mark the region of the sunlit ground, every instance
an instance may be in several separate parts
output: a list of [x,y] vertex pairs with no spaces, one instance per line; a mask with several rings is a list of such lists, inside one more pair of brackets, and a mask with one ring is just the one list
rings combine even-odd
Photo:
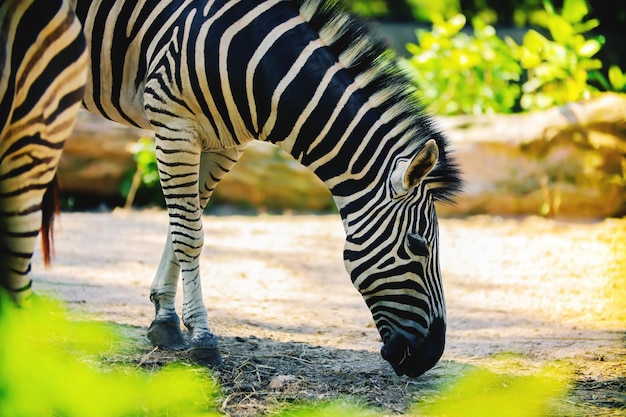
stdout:
[[602,316],[610,320],[622,324],[622,331],[626,322],[626,223],[623,221],[619,222],[610,222],[615,225],[612,236],[607,236],[607,244],[609,251],[607,258],[606,284],[604,286],[604,307]]
[[[215,412],[236,415],[282,414],[287,415],[386,415],[401,412],[411,415],[464,416],[623,415],[626,360],[623,335],[626,328],[626,222],[621,220],[577,223],[532,218],[517,220],[486,217],[441,220],[441,252],[448,306],[449,331],[446,351],[440,365],[416,381],[395,377],[377,353],[380,343],[365,305],[345,275],[341,261],[342,231],[338,216],[267,216],[259,217],[206,217],[206,239],[202,263],[205,296],[214,332],[225,337],[223,351],[228,364],[244,369],[246,364],[255,363],[245,389],[230,380],[227,372],[217,379],[226,385],[220,391],[204,372],[184,364],[180,395],[170,398],[167,377],[158,378],[159,373],[136,370],[138,357],[149,357],[149,348],[133,339],[127,343],[107,336],[87,338],[89,349],[80,347],[81,335],[92,335],[84,327],[64,326],[79,332],[60,333],[48,324],[28,324],[24,315],[18,324],[3,328],[3,360],[12,362],[0,378],[0,416],[43,415],[3,411],[22,410],[10,401],[24,401],[35,407],[32,391],[64,396],[68,386],[81,386],[77,393],[64,399],[41,400],[55,411],[47,415],[98,415],[56,407],[69,401],[78,409],[107,402],[118,394],[114,387],[121,387],[123,403],[136,408],[106,408],[110,415],[208,415]],[[161,251],[167,218],[161,211],[105,214],[64,214],[57,235],[56,258],[52,269],[44,271],[37,258],[35,288],[69,302],[72,311],[79,311],[91,318],[142,327],[132,334],[143,334],[153,312],[148,300],[149,284]],[[270,382],[282,374],[290,383],[272,388]],[[251,343],[258,345],[257,350],[236,350]],[[50,340],[62,348],[60,353],[50,349]],[[351,389],[367,381],[366,391]],[[299,356],[298,349],[305,349],[308,356]]]

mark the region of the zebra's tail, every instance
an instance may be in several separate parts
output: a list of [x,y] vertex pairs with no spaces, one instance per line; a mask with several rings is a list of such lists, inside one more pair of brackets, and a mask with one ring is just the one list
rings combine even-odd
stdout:
[[54,238],[53,233],[53,226],[55,215],[60,214],[59,189],[58,177],[55,175],[54,179],[49,184],[44,195],[42,203],[42,225],[40,231],[41,235],[44,263],[46,266],[50,266],[51,256],[54,252],[53,247],[53,242]]

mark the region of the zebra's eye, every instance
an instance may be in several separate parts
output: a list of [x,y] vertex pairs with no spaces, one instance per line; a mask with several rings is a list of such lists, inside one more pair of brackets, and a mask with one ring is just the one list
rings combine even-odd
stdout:
[[418,234],[409,233],[407,236],[409,250],[415,255],[418,256],[426,257],[430,255],[430,251],[429,246],[427,242],[423,237]]

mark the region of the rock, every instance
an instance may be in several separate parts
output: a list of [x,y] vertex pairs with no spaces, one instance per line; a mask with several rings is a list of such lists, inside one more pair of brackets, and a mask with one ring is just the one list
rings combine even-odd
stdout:
[[[268,209],[287,209],[313,211],[331,210],[335,205],[325,185],[312,173],[279,148],[269,143],[252,142],[240,160],[215,191],[212,204],[229,204],[239,206],[250,206]],[[88,195],[97,198],[108,198],[120,195],[120,185],[125,176],[133,172],[136,168],[131,149],[133,144],[141,137],[153,137],[153,132],[128,127],[106,120],[82,110],[79,116],[74,132],[66,143],[58,174],[63,193],[70,195]]]
[[557,215],[567,217],[602,217],[623,215],[625,207],[624,179],[626,164],[626,95],[604,94],[591,100],[535,113],[473,117],[463,116],[440,119],[440,125],[449,136],[462,170],[465,186],[454,207],[444,206],[439,211],[448,214],[476,214],[523,215],[530,214]]
[[252,142],[240,160],[226,177],[220,183],[213,195],[213,202],[217,204],[224,203],[235,205],[243,204],[268,209],[288,209],[310,211],[319,211],[328,210],[334,207],[332,197],[326,186],[310,171],[285,152],[273,144],[261,142]]
[[62,192],[68,194],[91,195],[101,197],[118,196],[120,183],[126,174],[133,171],[136,167],[130,147],[141,136],[154,136],[151,132],[127,127],[104,119],[85,111],[80,111],[74,131],[65,144],[64,150],[58,170],[58,175]]
[[[573,217],[595,217],[618,216],[626,213],[626,196],[624,192],[626,161],[626,96],[606,93],[593,99],[541,112],[509,115],[437,117],[438,124],[450,138],[451,146],[462,169],[465,188],[454,206],[444,205],[438,210],[445,215],[489,214],[508,215],[540,214]],[[280,149],[268,143],[252,142],[239,162],[216,189],[213,204],[226,204],[270,209],[325,210],[334,208],[330,193],[317,177]],[[59,172],[62,188],[66,194],[88,194],[106,197],[119,195],[119,187],[124,176],[136,169],[130,147],[140,136],[151,136],[150,132],[125,127],[82,111],[73,136],[67,141]]]
[[285,389],[284,388],[297,382],[297,378],[293,375],[278,375],[271,379],[268,385],[270,389],[275,390]]

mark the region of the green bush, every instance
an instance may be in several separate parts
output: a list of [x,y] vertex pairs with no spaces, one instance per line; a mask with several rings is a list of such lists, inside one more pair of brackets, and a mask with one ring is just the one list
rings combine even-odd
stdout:
[[352,11],[358,15],[370,18],[385,18],[404,21],[415,19],[421,21],[430,21],[433,15],[441,15],[447,17],[453,16],[459,12],[459,0],[440,0],[436,1],[428,0],[345,0],[345,2]]
[[592,93],[598,90],[588,82],[599,77],[599,70],[602,66],[602,61],[592,58],[601,48],[604,40],[601,36],[587,39],[586,35],[600,24],[597,19],[583,20],[589,11],[585,0],[566,0],[559,15],[549,1],[544,2],[546,13],[544,25],[549,31],[552,41],[533,29],[527,32],[521,45],[516,45],[512,42],[514,51],[522,66],[527,72],[527,80],[522,87],[521,107],[525,110],[539,110],[590,97]]
[[112,354],[112,348],[120,344],[120,337],[112,326],[101,323],[73,320],[67,311],[57,303],[41,298],[35,298],[29,307],[17,308],[11,303],[4,291],[0,291],[0,417],[71,417],[190,416],[219,416],[211,407],[220,390],[207,371],[200,368],[173,364],[165,367],[157,372],[147,372],[132,366],[104,366],[100,355]]
[[136,164],[136,170],[127,173],[120,185],[120,193],[126,200],[126,207],[130,207],[134,202],[138,205],[147,205],[164,206],[164,199],[160,183],[156,155],[156,146],[153,138],[142,137],[133,145],[132,150]]
[[467,114],[509,113],[520,109],[528,111],[540,110],[587,98],[599,89],[595,84],[609,90],[626,91],[626,78],[618,67],[611,67],[607,82],[599,71],[603,63],[594,57],[602,47],[604,40],[602,36],[588,37],[590,32],[600,24],[597,19],[584,20],[589,11],[585,0],[565,0],[559,14],[550,1],[544,0],[544,13],[535,19],[546,28],[550,38],[535,30],[528,30],[520,46],[509,38],[502,40],[496,35],[494,28],[478,18],[473,19],[473,35],[462,32],[466,22],[464,15],[457,15],[448,21],[436,17],[431,31],[417,30],[418,44],[411,43],[406,46],[412,56],[406,60],[406,66],[420,96],[435,113],[448,115]]
[[435,17],[432,31],[418,30],[417,37],[419,44],[408,44],[407,49],[413,56],[406,61],[408,71],[421,97],[434,112],[440,114],[461,114],[506,113],[512,110],[520,93],[519,79],[522,71],[509,46],[497,36],[494,28],[479,19],[473,20],[474,36],[461,32],[466,23],[465,16],[458,14],[448,21]]

